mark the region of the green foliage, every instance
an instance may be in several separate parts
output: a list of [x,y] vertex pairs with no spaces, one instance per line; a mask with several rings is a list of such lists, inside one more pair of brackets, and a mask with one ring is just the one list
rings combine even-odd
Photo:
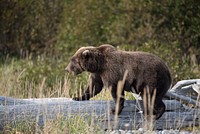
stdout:
[[174,1],[170,0],[162,1],[153,0],[129,1],[116,0],[110,1],[106,0],[96,1],[89,0],[79,1],[62,1],[58,0],[46,1],[47,0],[37,1],[32,0],[26,1],[27,0],[12,1],[2,0],[0,3],[2,5],[0,17],[1,17],[0,34],[1,37],[0,50],[6,53],[15,53],[19,55],[25,52],[37,54],[46,53],[56,55],[60,55],[59,52],[68,52],[83,45],[98,45],[102,43],[109,43],[117,45],[128,44],[137,46],[149,41],[150,40],[155,40],[161,43],[165,42],[172,46],[174,41],[181,43],[180,48],[186,53],[188,48],[192,46],[199,49],[199,43],[200,35],[198,31],[200,30],[200,2],[197,0],[180,0]]
[[194,46],[199,49],[200,48],[199,43],[200,36],[199,32],[200,28],[200,2],[197,0],[193,0],[189,1],[185,0],[180,0],[172,1],[174,0],[161,1],[159,2],[155,0],[153,0],[151,4],[152,6],[151,15],[156,18],[156,22],[155,33],[156,39],[160,39],[162,41],[160,42],[167,41],[171,44],[172,41],[177,41],[181,44],[180,47],[184,52],[188,52],[186,50],[192,46]]
[[61,17],[62,9],[62,1],[58,0],[54,0],[50,1],[42,0],[38,1],[32,0],[10,0],[12,1],[5,0],[1,0],[0,3],[1,6],[0,11],[0,35],[1,39],[0,44],[0,51],[6,54],[19,55],[23,56],[26,52],[30,53],[32,52],[38,54],[44,53],[48,53],[56,42],[56,34],[58,34],[59,25]]

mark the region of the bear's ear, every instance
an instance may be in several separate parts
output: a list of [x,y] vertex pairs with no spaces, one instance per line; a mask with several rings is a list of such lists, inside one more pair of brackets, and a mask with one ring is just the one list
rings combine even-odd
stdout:
[[98,47],[98,49],[102,52],[108,52],[115,51],[117,49],[113,46],[108,44],[104,44]]
[[85,50],[82,52],[82,56],[87,59],[90,57],[91,53],[89,50]]

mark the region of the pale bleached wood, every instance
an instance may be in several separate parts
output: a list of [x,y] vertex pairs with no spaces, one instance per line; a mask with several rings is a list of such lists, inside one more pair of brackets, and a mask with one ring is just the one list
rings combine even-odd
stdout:
[[200,79],[193,79],[191,80],[183,80],[176,83],[178,84],[176,84],[169,90],[165,96],[166,97],[169,99],[174,99],[180,101],[180,100],[188,104],[191,104],[195,106],[200,107],[200,103],[198,99],[198,98],[200,94]]
[[[114,106],[114,101],[73,101],[68,98],[53,98],[31,99],[16,99],[5,97],[0,97],[0,129],[2,130],[6,124],[12,124],[14,128],[15,125],[21,122],[32,122],[36,121],[40,127],[43,127],[45,123],[49,120],[54,120],[58,116],[67,117],[74,116],[78,115],[83,117],[87,120],[88,117],[93,118],[96,123],[102,127],[102,129],[137,129],[144,126],[143,114],[140,113],[141,110],[143,110],[141,100],[125,100],[125,107],[122,112],[118,117],[118,123],[116,128],[114,128],[114,115],[107,112],[112,110],[109,109]],[[175,100],[165,100],[164,102],[166,105],[166,111],[162,117],[156,122],[155,127],[157,129],[174,129],[188,126],[192,125],[190,123],[194,125],[198,125],[199,121],[196,116],[199,109],[190,109],[179,102]],[[110,121],[110,125],[108,124]]]

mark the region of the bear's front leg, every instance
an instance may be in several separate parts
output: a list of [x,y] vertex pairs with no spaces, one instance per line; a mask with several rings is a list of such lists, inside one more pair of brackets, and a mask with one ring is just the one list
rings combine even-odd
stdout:
[[90,95],[88,94],[84,94],[84,95],[80,97],[77,97],[71,98],[76,101],[80,101],[89,100],[90,99]]
[[74,97],[73,100],[80,101],[88,100],[92,97],[96,95],[101,92],[101,91],[103,87],[103,83],[100,76],[96,74],[91,74],[89,80],[88,79],[88,84],[86,89],[83,95],[79,97]]
[[111,112],[114,114],[118,114],[117,115],[121,113],[124,107],[124,99],[125,101],[124,96],[124,90],[122,90],[121,94],[117,95],[117,88],[112,88],[111,90],[111,94],[115,102],[115,108],[112,108]]

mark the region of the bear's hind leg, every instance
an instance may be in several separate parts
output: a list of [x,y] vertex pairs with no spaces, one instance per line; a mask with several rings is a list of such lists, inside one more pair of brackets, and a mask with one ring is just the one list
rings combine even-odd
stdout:
[[121,113],[124,107],[124,99],[125,101],[124,96],[124,90],[122,90],[121,95],[118,96],[117,93],[117,88],[112,88],[111,90],[111,94],[115,102],[115,107],[111,109],[113,110],[111,111],[113,114],[117,114],[117,115]]
[[165,111],[166,108],[165,105],[161,99],[158,103],[158,101],[155,102],[154,109],[155,120],[157,120],[162,116]]
[[148,120],[149,117],[153,118],[153,120],[157,120],[162,116],[165,111],[165,107],[166,108],[164,103],[163,103],[162,99],[158,98],[153,99],[155,98],[154,97],[148,96],[147,98],[147,95],[145,99],[143,96],[143,100],[144,112],[143,112],[145,117]]

